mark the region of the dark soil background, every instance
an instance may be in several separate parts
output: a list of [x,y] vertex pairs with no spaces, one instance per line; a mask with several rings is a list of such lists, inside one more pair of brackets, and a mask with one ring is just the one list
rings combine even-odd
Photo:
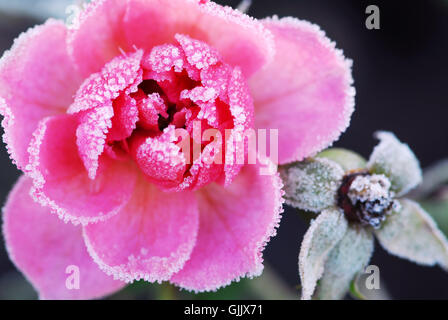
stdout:
[[[347,56],[354,60],[353,73],[357,92],[355,113],[350,127],[335,145],[355,150],[367,157],[376,143],[372,135],[376,130],[383,129],[393,131],[403,141],[407,142],[416,153],[424,168],[441,159],[448,157],[448,131],[447,127],[448,111],[447,87],[448,61],[448,0],[393,1],[327,0],[255,0],[248,14],[260,19],[269,15],[294,16],[318,24]],[[388,255],[378,245],[371,263],[380,266],[382,280],[386,283],[389,292],[394,299],[448,299],[448,275],[439,268],[424,268]],[[306,228],[305,222],[290,208],[286,208],[277,237],[272,240],[265,251],[266,259],[292,289],[298,285],[297,265],[299,246]],[[9,260],[0,238],[0,298],[31,298],[29,287]],[[0,13],[0,53],[10,48],[13,40],[19,33],[39,22],[30,18],[7,16]],[[11,163],[3,145],[0,149],[0,202],[4,203],[10,189],[20,174]],[[368,30],[365,26],[365,9],[370,3],[379,6],[381,14],[381,30]],[[240,1],[216,1],[236,7]],[[4,288],[14,287],[14,292],[5,292]],[[11,282],[16,282],[17,286],[11,286]]]

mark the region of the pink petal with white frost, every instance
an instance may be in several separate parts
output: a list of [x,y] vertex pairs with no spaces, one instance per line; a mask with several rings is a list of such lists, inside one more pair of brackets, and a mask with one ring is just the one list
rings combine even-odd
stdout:
[[158,73],[162,73],[171,71],[174,67],[174,72],[182,72],[184,65],[184,56],[180,49],[174,45],[168,44],[153,47],[148,57],[147,55],[141,64],[145,69],[152,70]]
[[146,138],[142,137],[133,137],[131,143],[131,153],[139,167],[148,179],[163,189],[169,189],[177,186],[183,180],[187,165],[187,162],[181,149],[177,144],[178,137],[176,137],[174,126],[168,126],[160,136],[154,138],[150,137]]
[[88,111],[84,114],[80,116],[80,124],[76,131],[77,143],[79,154],[88,173],[90,179],[95,179],[99,165],[99,157],[103,152],[107,134],[112,125],[112,118],[114,114],[114,110],[112,106],[112,101],[109,105],[97,108]]
[[126,56],[120,55],[105,65],[100,72],[93,74],[87,79],[84,82],[76,93],[75,100],[68,110],[69,115],[95,108],[103,107],[105,105],[110,105],[111,101],[119,97],[120,93],[124,92],[129,94],[137,91],[137,86],[142,80],[142,72],[140,67],[140,63],[144,53],[140,50]]
[[210,46],[201,41],[195,40],[197,39],[192,39],[188,36],[180,34],[176,34],[175,38],[182,48],[189,64],[193,66],[198,70],[207,69],[222,60],[218,53],[215,49],[210,48]]
[[135,167],[128,161],[111,161],[106,158],[102,161],[95,180],[89,179],[78,153],[76,142],[77,117],[73,115],[63,115],[44,119],[40,123],[30,147],[30,163],[26,169],[26,173],[35,180],[32,192],[33,197],[41,204],[48,207],[62,219],[77,224],[85,224],[106,220],[119,211],[129,200],[134,188],[136,176]]
[[[33,201],[28,194],[32,184],[32,180],[23,175],[13,189],[3,210],[3,229],[7,250],[11,259],[17,267],[30,281],[38,292],[41,299],[85,299],[98,298],[112,293],[122,288],[126,284],[110,277],[100,270],[88,254],[82,238],[82,231],[80,227],[76,227],[70,224],[65,224],[56,217],[50,214],[48,209],[41,206]],[[73,274],[70,268],[66,274],[68,266],[75,266],[79,268],[79,289],[69,290],[66,285],[66,280]]]
[[132,132],[136,128],[136,124],[139,119],[139,112],[136,101],[128,95],[122,95],[113,102],[114,114],[113,118],[111,119],[112,123],[112,127],[107,137],[108,140],[118,141],[123,140],[131,136]]
[[238,280],[242,277],[251,277],[260,275],[263,268],[262,252],[270,237],[275,235],[279,222],[283,203],[280,178],[276,175],[260,175],[260,165],[246,165],[230,186],[225,188],[217,184],[212,184],[197,191],[200,216],[200,226],[196,245],[190,259],[185,265],[183,269],[172,277],[170,282],[188,290],[197,291],[205,291],[214,290]]
[[189,258],[196,241],[198,226],[198,211],[197,204],[194,194],[185,191],[176,193],[164,193],[151,184],[141,179],[138,184],[132,198],[124,209],[117,215],[105,222],[91,225],[84,227],[84,237],[89,253],[102,270],[118,279],[128,282],[143,279],[151,282],[168,280],[172,274],[180,270]]
[[232,75],[232,69],[229,65],[225,64],[220,64],[209,67],[211,68],[201,71],[201,76],[200,76],[203,86],[208,88],[212,88],[219,93],[219,97],[224,103],[229,103],[227,94],[228,92],[228,87],[229,81]]
[[172,0],[168,1],[158,0],[98,0],[89,5],[81,17],[79,28],[71,32],[69,44],[73,58],[85,75],[99,70],[108,61],[120,53],[120,48],[126,51],[132,51],[135,46],[149,51],[154,46],[172,42],[176,34],[185,34],[195,39],[204,41],[216,49],[227,63],[240,66],[246,75],[250,75],[273,58],[274,50],[272,35],[263,26],[260,22],[228,7],[223,7],[211,1],[193,0]]
[[[233,159],[233,162],[227,161],[225,165],[225,185],[229,185],[240,171],[242,165],[238,163],[238,155],[244,154],[245,155],[248,153],[247,142],[243,135],[253,128],[254,116],[254,104],[248,88],[245,82],[241,71],[239,68],[235,68],[232,73],[228,86],[228,92],[230,111],[234,119],[234,129],[232,129],[230,138],[233,143],[226,143],[226,159]],[[239,143],[240,139],[244,139],[243,144]]]
[[343,55],[318,27],[307,22],[291,18],[278,19],[274,18],[264,20],[264,25],[274,34],[276,43],[276,56],[272,63],[264,69],[253,76],[249,82],[255,103],[255,127],[266,129],[279,129],[279,160],[280,164],[299,160],[312,155],[329,146],[347,127],[354,108],[354,97],[355,91],[352,86],[351,61],[345,59]]
[[169,116],[167,112],[167,106],[164,101],[158,93],[152,93],[146,97],[139,100],[138,105],[138,109],[140,117],[139,120],[139,125],[145,129],[150,130],[157,132],[159,131],[158,123],[159,119],[159,114],[163,116],[164,118],[168,118]]
[[0,61],[0,112],[5,118],[2,124],[5,130],[3,138],[14,163],[21,169],[28,163],[28,155],[27,151],[33,132],[37,127],[38,121],[47,116],[63,113],[72,102],[73,95],[80,83],[80,79],[69,58],[66,47],[66,27],[62,22],[49,19],[46,23],[29,30],[16,39],[12,48],[4,54]]

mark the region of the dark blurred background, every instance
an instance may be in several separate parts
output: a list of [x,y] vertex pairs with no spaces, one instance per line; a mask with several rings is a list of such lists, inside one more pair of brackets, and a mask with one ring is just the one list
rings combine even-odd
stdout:
[[[448,0],[421,0],[417,1],[393,0],[378,1],[342,0],[254,0],[248,14],[260,19],[275,14],[281,16],[294,16],[318,24],[346,55],[354,61],[353,73],[356,90],[356,110],[349,128],[334,146],[352,149],[367,157],[376,143],[371,134],[380,129],[393,131],[403,141],[408,143],[418,156],[423,167],[429,166],[437,161],[448,157],[448,85]],[[377,245],[371,264],[379,265],[381,272],[381,279],[392,299],[448,299],[448,275],[439,268],[421,267],[389,255]],[[307,225],[292,208],[286,208],[278,234],[269,244],[265,252],[266,259],[271,268],[283,282],[283,286],[298,295],[298,250]],[[3,4],[0,0],[0,53],[9,48],[17,35],[37,23],[47,15],[46,11],[33,12],[33,7],[23,10],[1,11]],[[8,259],[1,239],[0,242],[0,299],[19,298],[35,298],[34,292]],[[0,150],[0,202],[3,204],[19,173],[11,163],[3,146]],[[112,298],[144,298],[159,297],[172,292],[173,288],[138,283]],[[195,298],[246,298],[256,297],[247,288],[247,280],[214,294],[200,295]],[[381,30],[369,30],[365,27],[366,7],[372,3],[380,8]],[[240,0],[215,2],[236,7]],[[180,298],[193,298],[185,294],[181,294]],[[26,0],[9,1],[19,3]]]

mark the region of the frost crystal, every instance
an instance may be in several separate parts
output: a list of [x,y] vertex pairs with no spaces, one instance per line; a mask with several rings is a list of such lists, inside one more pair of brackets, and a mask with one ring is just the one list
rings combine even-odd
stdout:
[[[389,191],[391,184],[389,180],[383,175],[378,175],[374,174],[376,175],[358,176],[356,177],[351,184],[349,190],[348,195],[350,199],[354,205],[359,201],[364,202],[373,202],[378,199],[382,202],[390,197]],[[379,212],[385,209],[378,205],[377,204],[375,212]]]

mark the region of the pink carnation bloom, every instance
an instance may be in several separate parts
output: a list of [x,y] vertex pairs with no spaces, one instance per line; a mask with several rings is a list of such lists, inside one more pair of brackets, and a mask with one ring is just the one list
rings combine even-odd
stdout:
[[[300,160],[330,145],[348,125],[353,108],[353,91],[350,64],[316,26],[293,18],[256,20],[230,8],[201,0],[98,0],[87,6],[81,14],[77,28],[69,28],[61,21],[51,20],[22,34],[0,61],[0,110],[3,115],[4,139],[13,162],[25,173],[12,190],[4,210],[3,232],[10,257],[38,291],[41,298],[84,299],[104,296],[122,288],[127,283],[141,279],[152,282],[168,281],[182,288],[195,291],[215,290],[241,278],[260,275],[263,268],[262,251],[278,225],[282,208],[282,185],[278,175],[259,175],[261,164],[204,164],[199,157],[188,164],[176,143],[175,129],[192,135],[194,121],[199,121],[202,127],[237,133],[250,128],[279,129],[279,164]],[[66,288],[67,266],[78,266],[80,273],[80,290]],[[201,143],[201,149],[204,153],[211,144]]]

